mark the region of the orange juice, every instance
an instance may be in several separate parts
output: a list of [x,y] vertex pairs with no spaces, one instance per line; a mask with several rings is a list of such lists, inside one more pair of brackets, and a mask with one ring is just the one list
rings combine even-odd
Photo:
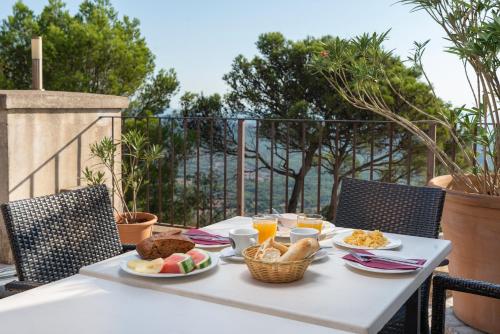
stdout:
[[315,214],[299,214],[297,220],[297,227],[310,228],[314,228],[318,230],[321,235],[321,233],[323,225],[323,218],[321,215]]
[[259,235],[258,240],[260,244],[264,242],[268,239],[273,237],[276,235],[277,227],[277,220],[275,217],[266,215],[259,215],[253,217],[253,228],[259,231]]

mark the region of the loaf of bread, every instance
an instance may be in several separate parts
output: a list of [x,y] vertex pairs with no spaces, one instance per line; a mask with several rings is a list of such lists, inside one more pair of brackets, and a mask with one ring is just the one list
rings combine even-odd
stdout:
[[313,238],[306,238],[300,240],[293,244],[289,247],[287,252],[282,255],[279,259],[278,262],[296,261],[304,259],[308,257],[319,250],[320,246],[317,240]]
[[137,244],[136,249],[141,258],[148,259],[165,258],[175,253],[185,253],[195,247],[195,243],[193,242],[187,237],[181,234],[182,230],[178,229],[171,229],[171,230],[156,234],[144,240]]

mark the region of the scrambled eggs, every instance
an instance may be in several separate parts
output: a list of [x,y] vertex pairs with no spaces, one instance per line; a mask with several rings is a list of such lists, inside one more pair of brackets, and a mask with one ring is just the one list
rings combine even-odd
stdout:
[[373,248],[377,248],[382,247],[388,244],[388,240],[383,234],[383,233],[377,230],[370,232],[366,232],[362,230],[354,230],[352,234],[344,238],[344,242],[351,245],[358,246]]

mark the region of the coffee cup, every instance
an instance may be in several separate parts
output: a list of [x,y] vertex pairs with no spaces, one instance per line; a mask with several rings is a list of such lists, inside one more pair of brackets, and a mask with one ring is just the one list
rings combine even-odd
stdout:
[[257,244],[258,236],[259,233],[258,230],[250,228],[240,228],[236,229],[229,230],[229,239],[232,247],[236,255],[241,255],[242,251],[246,248]]
[[294,243],[302,239],[307,238],[311,238],[318,239],[319,237],[319,232],[317,229],[313,228],[293,228],[290,233],[290,237],[291,243]]

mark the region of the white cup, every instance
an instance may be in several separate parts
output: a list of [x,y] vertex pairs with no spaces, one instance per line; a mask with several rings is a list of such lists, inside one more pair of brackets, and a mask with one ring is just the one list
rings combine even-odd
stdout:
[[290,237],[291,243],[294,243],[302,239],[307,238],[311,238],[318,239],[319,237],[319,232],[317,229],[313,228],[293,228],[290,233]]
[[258,230],[250,228],[240,228],[238,229],[233,229],[229,231],[229,237],[231,244],[232,248],[233,248],[236,255],[241,255],[242,251],[246,248],[257,244],[258,236]]

